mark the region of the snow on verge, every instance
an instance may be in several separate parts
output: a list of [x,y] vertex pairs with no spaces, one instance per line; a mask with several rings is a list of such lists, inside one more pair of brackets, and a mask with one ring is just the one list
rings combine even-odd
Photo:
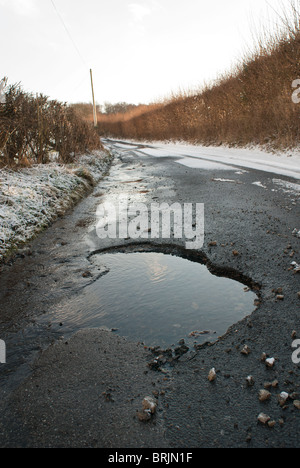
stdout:
[[54,163],[43,165],[36,165],[32,167],[15,171],[5,168],[0,171],[0,262],[11,249],[31,239],[40,231],[51,223],[57,216],[61,215],[77,200],[83,196],[86,190],[97,183],[108,169],[111,159],[107,152],[101,151],[96,151],[91,154],[79,157],[76,164],[68,165],[61,165]]
[[[205,146],[196,144],[194,145],[181,141],[176,142],[154,141],[149,142],[145,141],[134,142],[133,140],[122,140],[124,145],[126,142],[132,145],[137,144],[136,149],[141,153],[155,157],[193,158],[203,160],[210,162],[225,164],[245,169],[252,169],[285,176],[300,180],[300,151],[298,148],[293,150],[281,151],[274,153],[266,151],[263,147],[257,146],[240,147],[216,146]],[[141,144],[148,145],[150,147],[141,148]]]

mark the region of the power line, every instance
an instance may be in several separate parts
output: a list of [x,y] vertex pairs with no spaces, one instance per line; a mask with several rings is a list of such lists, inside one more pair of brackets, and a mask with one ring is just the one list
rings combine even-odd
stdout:
[[62,24],[65,30],[75,49],[84,66],[87,67],[87,64],[85,60],[81,54],[78,47],[77,47],[76,43],[73,38],[66,25],[54,2],[54,0],[50,0],[56,13]]
[[[64,28],[78,55],[84,66],[85,67],[87,67],[87,64],[85,60],[81,54],[79,49],[70,32],[66,25],[64,20],[60,13],[59,12],[54,2],[54,0],[50,0],[55,11]],[[97,126],[96,119],[96,110],[94,92],[92,74],[92,70],[90,69],[91,78],[92,92],[93,97],[94,117],[94,121],[95,127]],[[83,79],[76,89],[80,86],[84,80],[85,79]]]

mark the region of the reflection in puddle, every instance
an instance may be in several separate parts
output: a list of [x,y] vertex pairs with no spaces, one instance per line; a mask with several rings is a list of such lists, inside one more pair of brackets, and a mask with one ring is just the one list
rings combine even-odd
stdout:
[[242,284],[227,278],[218,277],[210,273],[204,265],[171,255],[145,252],[146,253],[109,253],[95,256],[95,260],[101,269],[108,269],[109,273],[99,279],[85,289],[83,293],[55,311],[66,327],[74,329],[101,327],[117,329],[119,335],[125,336],[134,341],[141,341],[150,347],[156,345],[168,347],[183,339],[190,344],[216,340],[218,336],[223,335],[230,326],[252,313],[254,309],[254,301],[258,297]]

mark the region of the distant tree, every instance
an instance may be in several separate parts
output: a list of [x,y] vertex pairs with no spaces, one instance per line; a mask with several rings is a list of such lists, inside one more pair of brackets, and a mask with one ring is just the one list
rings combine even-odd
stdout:
[[[81,102],[79,103],[71,104],[70,107],[74,109],[81,117],[87,120],[91,120],[91,119],[93,115],[93,107],[92,103],[85,103]],[[96,105],[97,113],[101,113],[103,109],[101,105],[98,104]]]
[[119,102],[114,104],[107,102],[105,102],[104,105],[104,113],[109,114],[114,114],[123,113],[123,114],[128,112],[138,107],[137,105],[124,102]]

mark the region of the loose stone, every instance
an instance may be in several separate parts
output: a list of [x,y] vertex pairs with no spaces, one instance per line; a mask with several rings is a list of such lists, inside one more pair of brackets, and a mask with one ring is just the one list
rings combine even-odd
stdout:
[[267,424],[271,419],[269,416],[263,413],[260,413],[258,417],[258,421],[263,424]]
[[259,399],[262,403],[263,402],[270,399],[271,397],[271,393],[268,391],[264,389],[265,390],[260,390],[259,395]]
[[217,376],[215,368],[212,368],[209,373],[208,378],[209,381],[211,382],[215,381]]

